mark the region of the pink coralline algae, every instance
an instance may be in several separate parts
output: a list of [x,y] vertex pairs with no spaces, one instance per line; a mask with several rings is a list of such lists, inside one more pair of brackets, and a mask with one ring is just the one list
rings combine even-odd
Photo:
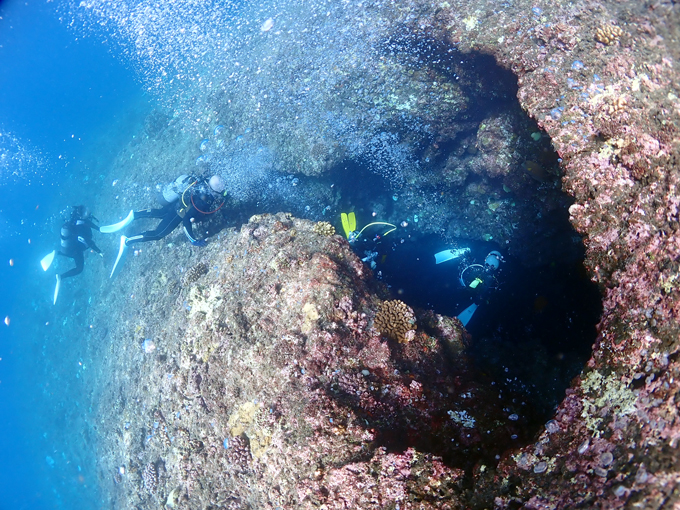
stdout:
[[[281,214],[256,216],[238,232],[231,232],[202,251],[203,261],[211,269],[183,287],[175,302],[187,302],[189,307],[177,306],[163,319],[149,315],[138,315],[144,325],[164,332],[158,342],[156,363],[142,362],[134,368],[141,384],[128,388],[136,396],[126,413],[147,419],[132,419],[130,431],[111,430],[111,438],[123,452],[110,458],[112,470],[125,458],[132,469],[144,469],[135,458],[154,456],[162,460],[163,476],[158,477],[157,494],[164,498],[178,487],[189,505],[206,504],[217,497],[256,501],[260,507],[287,505],[306,509],[322,504],[330,508],[382,508],[386,505],[407,505],[415,498],[446,509],[463,488],[465,474],[477,464],[489,462],[521,441],[528,441],[522,426],[530,409],[499,399],[498,387],[473,368],[464,353],[467,338],[458,321],[429,312],[413,311],[420,328],[407,344],[383,337],[371,325],[381,307],[386,289],[374,281],[343,238],[317,235],[313,223]],[[141,435],[147,440],[118,444],[119,432],[126,436]],[[139,493],[133,483],[124,497],[133,502]],[[140,290],[153,293],[153,284]],[[157,410],[148,412],[152,401]]]

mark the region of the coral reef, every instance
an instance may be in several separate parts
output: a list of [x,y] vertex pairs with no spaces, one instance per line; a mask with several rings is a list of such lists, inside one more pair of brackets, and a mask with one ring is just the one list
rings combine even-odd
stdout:
[[[318,236],[311,222],[282,214],[255,216],[239,232],[229,231],[200,252],[209,269],[201,286],[183,287],[178,296],[169,296],[154,285],[153,279],[133,278],[120,281],[126,294],[145,296],[166,311],[163,315],[129,301],[120,312],[127,319],[112,327],[112,359],[128,359],[111,365],[112,383],[101,397],[99,412],[106,424],[100,449],[104,474],[124,464],[141,471],[141,493],[131,484],[117,483],[103,475],[113,504],[123,507],[147,506],[146,493],[160,501],[171,499],[178,508],[200,508],[248,501],[252,508],[283,506],[309,508],[322,503],[334,507],[343,499],[359,501],[371,508],[404,502],[413,497],[440,503],[460,492],[463,475],[478,462],[490,462],[508,448],[529,440],[524,427],[533,412],[514,392],[478,373],[464,354],[466,335],[457,321],[429,312],[415,312],[400,301],[381,301],[377,296],[386,292],[340,236]],[[128,331],[131,322],[158,333],[157,351],[143,356]],[[374,309],[380,309],[390,331],[405,344],[383,339],[369,324]],[[368,484],[376,488],[359,496],[358,485]],[[179,252],[165,259],[168,268],[176,265]],[[374,469],[381,474],[379,484],[371,480]],[[128,267],[133,274],[145,272],[145,267]],[[139,459],[158,459],[140,464]]]
[[[117,282],[121,322],[107,325],[111,342],[105,362],[112,379],[100,397],[102,485],[109,486],[110,507],[146,506],[132,484],[115,484],[110,474],[120,465],[138,466],[141,458],[163,458],[164,474],[158,481],[158,495],[176,494],[178,508],[226,507],[240,504],[256,508],[527,508],[665,508],[677,504],[680,369],[679,348],[680,171],[678,78],[677,5],[660,2],[651,7],[612,2],[511,2],[498,9],[463,0],[438,3],[408,1],[373,20],[363,16],[357,39],[373,41],[381,26],[393,26],[410,37],[389,42],[393,51],[418,40],[452,53],[457,61],[490,56],[516,76],[521,107],[535,121],[537,137],[512,135],[521,117],[506,112],[468,124],[469,99],[460,83],[472,89],[471,73],[455,66],[449,74],[433,65],[417,69],[395,58],[360,66],[349,57],[337,70],[313,68],[329,77],[328,90],[301,91],[299,83],[313,80],[291,60],[264,64],[262,76],[301,75],[278,100],[287,106],[272,145],[288,167],[314,176],[349,156],[394,155],[404,143],[422,155],[423,167],[395,157],[374,171],[397,185],[400,208],[417,207],[430,229],[452,236],[480,238],[486,233],[523,255],[536,248],[511,226],[520,221],[532,232],[535,218],[566,205],[559,187],[572,196],[568,219],[585,241],[587,275],[600,286],[605,306],[590,360],[536,438],[523,427],[531,412],[514,396],[472,370],[464,354],[464,334],[452,319],[418,316],[419,328],[409,343],[385,342],[368,325],[384,294],[342,238],[317,235],[312,223],[283,215],[254,217],[239,232],[227,231],[200,254],[209,262],[204,285],[158,293],[143,274],[156,275],[160,259],[168,278],[179,279],[177,269],[195,263],[186,252],[167,253],[162,246],[147,248],[154,259],[126,269],[138,277]],[[220,106],[212,116],[236,125],[272,125],[268,116],[240,121],[256,109],[231,110],[222,91],[211,91],[211,100]],[[223,440],[246,437],[250,455],[247,469],[234,469]],[[156,352],[143,355],[133,333],[138,324],[158,335]],[[170,445],[145,421],[156,407],[165,415]],[[615,19],[631,35],[617,39],[614,27],[601,44],[589,36]],[[415,118],[412,137],[400,139],[385,131],[384,125],[407,126]],[[511,216],[509,192],[536,207]],[[153,168],[172,166],[159,148],[147,152]],[[364,137],[349,140],[339,128],[362,125]],[[357,114],[338,120],[336,100]],[[503,98],[498,88],[480,86],[490,97]],[[302,121],[292,103],[311,111]],[[491,148],[504,152],[498,162],[490,161]],[[543,150],[553,144],[559,161]],[[455,204],[456,214],[442,214]],[[171,138],[173,125],[161,135]]]

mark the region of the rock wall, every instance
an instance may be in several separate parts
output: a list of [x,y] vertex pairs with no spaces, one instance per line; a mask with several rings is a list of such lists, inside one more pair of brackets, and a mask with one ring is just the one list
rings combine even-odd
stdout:
[[[591,359],[558,409],[555,417],[535,444],[504,459],[484,486],[494,493],[497,508],[572,508],[580,506],[661,508],[677,503],[678,414],[675,398],[678,388],[678,258],[680,246],[678,227],[678,130],[680,111],[677,89],[677,6],[665,3],[638,4],[581,2],[562,6],[536,2],[517,4],[501,11],[475,11],[472,5],[440,9],[430,20],[443,40],[493,54],[500,63],[517,74],[520,88],[518,95],[524,109],[547,131],[562,160],[564,189],[577,199],[570,211],[572,224],[584,237],[587,249],[586,266],[604,294],[604,312]],[[474,13],[465,19],[452,13]],[[614,32],[618,36],[607,38],[601,34]]]
[[[569,210],[572,223],[586,241],[588,270],[603,291],[604,311],[592,357],[539,437],[521,449],[523,412],[470,367],[464,355],[464,336],[455,321],[416,311],[418,333],[408,344],[386,339],[371,327],[380,300],[388,299],[342,239],[315,234],[311,223],[283,216],[254,218],[239,232],[228,232],[203,251],[148,247],[155,259],[125,269],[136,278],[120,281],[110,306],[120,306],[125,319],[109,327],[111,346],[106,359],[114,380],[99,398],[103,425],[101,481],[109,484],[112,507],[247,508],[624,508],[665,508],[677,503],[678,415],[678,292],[680,245],[678,230],[678,134],[680,103],[677,96],[677,5],[665,4],[509,2],[500,7],[458,1],[437,4],[404,3],[400,12],[410,27],[460,51],[486,52],[518,76],[520,104],[550,137],[561,159],[563,188],[577,201]],[[186,280],[179,271],[205,264]]]

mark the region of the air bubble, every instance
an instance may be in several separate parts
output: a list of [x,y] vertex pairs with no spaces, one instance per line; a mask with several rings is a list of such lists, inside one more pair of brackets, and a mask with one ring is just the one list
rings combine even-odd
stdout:
[[578,448],[578,453],[582,455],[583,454],[588,450],[589,446],[589,440],[587,439],[581,443]]
[[610,465],[613,461],[614,459],[613,454],[610,452],[604,452],[600,457],[600,464],[605,467]]

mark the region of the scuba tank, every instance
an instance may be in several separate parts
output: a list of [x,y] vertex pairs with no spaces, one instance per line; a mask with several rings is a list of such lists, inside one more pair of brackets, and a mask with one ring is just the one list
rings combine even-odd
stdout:
[[66,223],[61,228],[60,235],[61,239],[60,243],[61,249],[68,250],[74,247],[77,243],[75,228],[72,224]]
[[196,179],[188,175],[184,174],[178,177],[175,181],[165,186],[162,191],[162,201],[164,204],[172,204],[178,201],[185,191]]

